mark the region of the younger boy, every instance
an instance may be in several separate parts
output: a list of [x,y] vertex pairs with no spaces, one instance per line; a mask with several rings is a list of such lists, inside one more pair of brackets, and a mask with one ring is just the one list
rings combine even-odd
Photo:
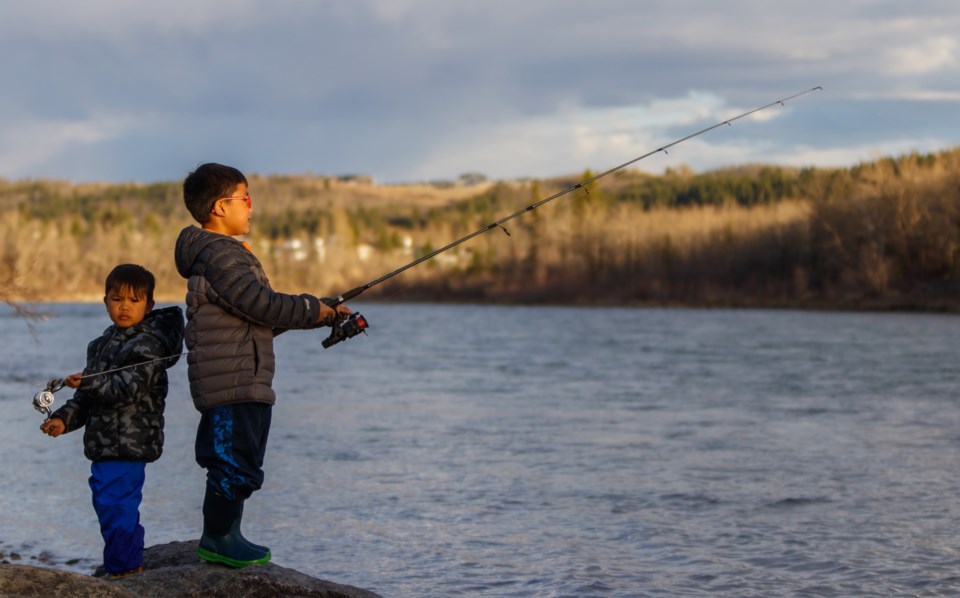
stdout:
[[272,337],[288,329],[306,329],[333,325],[340,314],[352,313],[346,306],[331,307],[313,294],[290,295],[273,291],[259,261],[246,244],[234,238],[249,233],[252,204],[246,177],[237,168],[211,163],[201,165],[183,181],[184,204],[201,227],[189,226],[182,230],[176,243],[175,260],[178,271],[188,281],[185,338],[188,351],[188,374],[194,405],[201,413],[195,445],[196,461],[208,471],[203,510],[203,531],[197,552],[202,559],[235,567],[266,563],[272,557],[269,549],[246,540],[240,530],[244,501],[262,485],[264,456],[270,428],[272,407],[276,399],[272,384],[275,366]]
[[140,525],[139,509],[145,477],[145,465],[158,459],[162,454],[165,399],[168,391],[167,369],[177,362],[182,351],[183,317],[180,307],[153,310],[155,279],[149,271],[139,265],[123,264],[114,268],[106,278],[104,303],[112,325],[88,345],[86,366],[83,372],[66,376],[65,385],[76,390],[74,397],[53,413],[39,429],[52,437],[84,427],[84,454],[92,462],[89,483],[104,542],[104,568],[113,578],[143,571],[144,528]]

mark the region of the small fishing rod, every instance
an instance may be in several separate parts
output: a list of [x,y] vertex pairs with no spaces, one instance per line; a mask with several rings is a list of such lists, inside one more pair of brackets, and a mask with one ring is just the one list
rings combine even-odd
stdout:
[[[52,406],[55,399],[54,394],[63,388],[66,384],[65,378],[55,378],[47,381],[45,389],[35,394],[32,402],[35,409],[45,415],[48,421],[52,413]],[[157,358],[90,374],[80,376],[79,380],[96,377],[116,372],[127,369],[161,361],[179,358],[187,353],[182,353],[178,354]]]
[[[738,120],[777,105],[782,105],[791,100],[818,90],[823,90],[822,86],[817,86],[753,109],[685,136],[591,177],[561,191],[534,203],[427,254],[372,281],[343,293],[334,300],[330,300],[329,304],[334,307],[358,296],[364,292],[410,269],[479,235],[496,228],[501,228],[509,237],[509,233],[503,224],[543,205],[579,189],[584,188],[589,184],[651,156],[661,152],[668,154],[667,150],[672,147],[725,125],[729,125]],[[363,322],[354,326],[360,328],[345,338],[357,335],[368,326],[359,314],[355,314]],[[347,319],[344,324],[350,325],[352,319]],[[335,344],[338,340],[329,344]]]

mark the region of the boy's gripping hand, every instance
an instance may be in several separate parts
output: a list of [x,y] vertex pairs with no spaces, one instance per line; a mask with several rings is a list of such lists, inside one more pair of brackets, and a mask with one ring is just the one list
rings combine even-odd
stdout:
[[40,429],[42,432],[52,437],[56,437],[62,434],[65,429],[65,423],[59,418],[53,418],[41,424]]
[[82,381],[82,372],[80,372],[67,376],[64,380],[64,385],[65,385],[73,389],[78,389]]
[[333,299],[322,298],[320,304],[320,311],[318,316],[317,323],[324,326],[332,326],[338,321],[348,316],[353,313],[350,308],[343,304],[335,304],[332,308],[330,303],[335,303]]

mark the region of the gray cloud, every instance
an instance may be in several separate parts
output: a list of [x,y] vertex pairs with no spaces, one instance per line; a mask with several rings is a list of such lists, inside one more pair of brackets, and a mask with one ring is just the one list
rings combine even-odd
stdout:
[[494,177],[543,176],[611,166],[727,116],[818,84],[826,91],[802,100],[762,122],[745,123],[710,134],[653,169],[682,160],[699,170],[742,160],[837,165],[870,158],[878,151],[934,150],[958,143],[960,123],[954,115],[960,96],[960,6],[942,1],[829,3],[819,0],[773,4],[740,0],[720,4],[696,1],[576,0],[475,1],[395,0],[342,2],[305,0],[136,3],[97,0],[81,3],[43,1],[6,6],[0,17],[0,75],[7,84],[0,100],[0,177],[48,176],[84,180],[176,180],[200,161],[223,160],[255,172],[367,173],[388,181],[453,177],[466,170],[481,170]]

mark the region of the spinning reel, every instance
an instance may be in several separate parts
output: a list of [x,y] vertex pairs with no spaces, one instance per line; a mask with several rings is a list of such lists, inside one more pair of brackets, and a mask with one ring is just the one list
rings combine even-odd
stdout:
[[48,381],[45,389],[35,394],[32,402],[35,409],[45,415],[45,419],[49,419],[52,413],[51,407],[55,401],[54,393],[58,391],[64,387],[64,380],[59,378]]
[[328,338],[322,341],[323,348],[328,348],[336,344],[365,332],[369,325],[365,318],[360,313],[356,312],[351,314],[346,318],[332,326],[331,332]]

